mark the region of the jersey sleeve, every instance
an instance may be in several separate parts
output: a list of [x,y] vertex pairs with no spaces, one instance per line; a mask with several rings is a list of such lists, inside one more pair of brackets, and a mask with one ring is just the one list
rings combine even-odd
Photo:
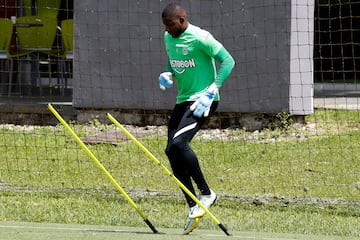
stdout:
[[202,50],[211,57],[215,57],[221,49],[223,46],[220,42],[215,39],[212,34],[205,30],[202,30],[200,34],[199,40],[199,44],[200,44]]
[[233,58],[228,51],[224,48],[222,44],[218,41],[208,32],[204,30],[203,30],[200,37],[200,43],[204,52],[210,56],[220,63],[219,69],[218,69],[215,80],[215,84],[220,88],[223,84],[230,74],[235,64],[235,62]]
[[215,57],[214,57],[216,61],[218,61],[220,64],[219,69],[217,73],[217,75],[215,79],[215,84],[220,88],[229,76],[231,72],[234,67],[235,63],[235,61],[229,52],[228,52],[223,46]]

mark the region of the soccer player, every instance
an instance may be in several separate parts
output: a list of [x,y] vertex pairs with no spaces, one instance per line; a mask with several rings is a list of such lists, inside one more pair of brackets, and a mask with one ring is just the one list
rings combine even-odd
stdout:
[[[162,16],[162,20],[165,27],[164,41],[168,59],[165,72],[161,73],[159,77],[159,85],[162,90],[172,87],[175,80],[178,92],[175,106],[172,112],[168,125],[168,140],[165,152],[168,157],[174,175],[196,196],[192,180],[193,180],[200,192],[199,201],[207,208],[211,206],[215,201],[217,197],[216,193],[209,187],[204,177],[196,155],[189,145],[190,142],[205,121],[207,117],[215,111],[218,105],[219,97],[219,89],[230,74],[235,64],[235,62],[233,58],[220,42],[215,39],[209,32],[194,25],[187,21],[187,15],[185,9],[180,5],[176,3],[171,3],[163,9]],[[187,203],[189,207],[188,220],[184,230],[184,234],[188,234],[198,226],[199,219],[205,215],[205,211],[200,207],[184,192]],[[215,61],[220,63],[218,71],[216,68]]]

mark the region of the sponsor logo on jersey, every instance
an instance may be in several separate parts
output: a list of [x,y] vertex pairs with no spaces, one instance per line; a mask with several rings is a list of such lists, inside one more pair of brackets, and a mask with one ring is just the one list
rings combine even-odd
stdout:
[[196,65],[194,59],[190,59],[186,60],[170,60],[170,64],[173,69],[179,74],[180,74],[184,73],[187,68],[192,68],[196,67]]

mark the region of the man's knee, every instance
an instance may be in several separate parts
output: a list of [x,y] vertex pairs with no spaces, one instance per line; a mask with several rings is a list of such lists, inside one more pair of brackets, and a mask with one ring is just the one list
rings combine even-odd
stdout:
[[174,154],[180,154],[184,151],[186,150],[186,143],[179,138],[178,139],[174,139],[170,142],[168,144],[165,150],[165,152],[167,155],[168,156]]

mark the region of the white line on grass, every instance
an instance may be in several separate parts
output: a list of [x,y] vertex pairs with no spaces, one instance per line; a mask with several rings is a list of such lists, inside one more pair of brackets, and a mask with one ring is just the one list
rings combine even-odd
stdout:
[[[297,240],[294,238],[281,238],[273,237],[269,237],[249,236],[232,235],[231,238],[235,238],[248,239],[267,240]],[[225,235],[215,234],[201,234],[202,236],[213,237],[221,237]],[[254,234],[256,234],[255,232]]]

